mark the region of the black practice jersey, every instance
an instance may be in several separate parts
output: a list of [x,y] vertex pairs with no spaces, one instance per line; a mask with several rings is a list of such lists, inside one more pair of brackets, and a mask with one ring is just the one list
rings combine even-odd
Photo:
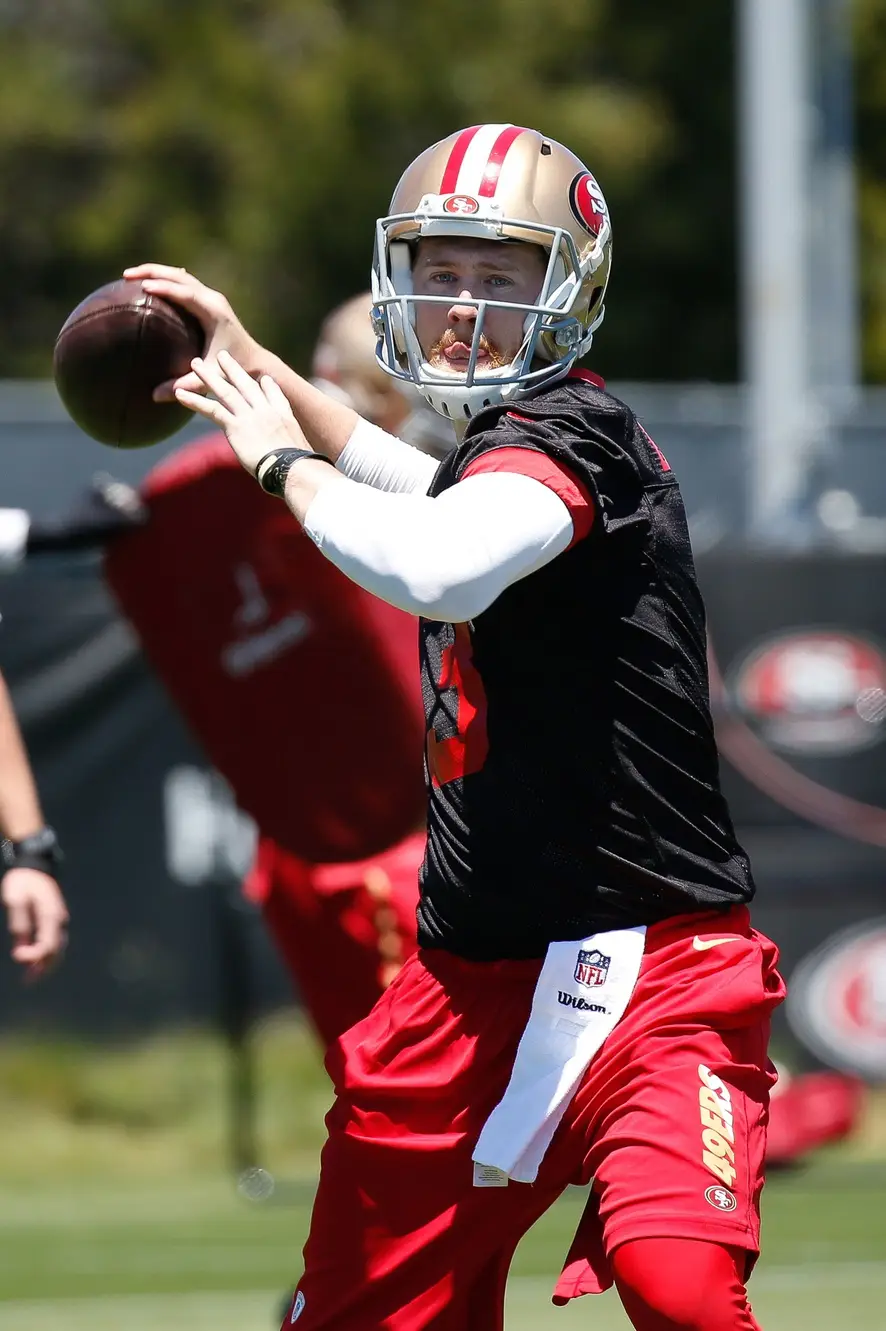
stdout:
[[718,761],[709,706],[704,608],[696,580],[683,503],[675,476],[630,409],[580,372],[508,408],[489,408],[472,420],[462,444],[442,463],[429,492],[440,495],[494,449],[525,449],[536,475],[540,452],[566,468],[592,500],[591,530],[548,564],[510,587],[470,625],[421,621],[421,670],[427,722],[428,838],[418,915],[420,944],[478,960],[543,956],[549,942],[749,901],[754,891],[748,860],[737,841],[719,785]]

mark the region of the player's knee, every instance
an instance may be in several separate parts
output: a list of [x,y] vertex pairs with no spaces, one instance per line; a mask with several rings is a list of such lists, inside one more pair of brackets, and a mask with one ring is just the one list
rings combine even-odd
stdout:
[[738,1269],[739,1258],[726,1247],[694,1240],[668,1240],[646,1239],[623,1244],[614,1252],[612,1261],[616,1284],[625,1310],[637,1331],[757,1331]]

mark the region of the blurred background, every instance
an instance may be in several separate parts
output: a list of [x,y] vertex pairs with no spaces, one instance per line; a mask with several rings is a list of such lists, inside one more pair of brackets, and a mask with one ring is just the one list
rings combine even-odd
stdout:
[[[367,285],[373,230],[405,165],[426,145],[464,125],[503,120],[536,127],[571,147],[598,176],[613,215],[614,271],[591,364],[638,413],[681,479],[709,613],[713,694],[727,795],[759,884],[755,922],[778,942],[793,996],[777,1021],[774,1052],[784,1073],[764,1208],[764,1254],[751,1286],[756,1311],[769,1331],[878,1327],[886,1297],[886,160],[886,0],[583,0],[453,0],[444,8],[390,0],[0,0],[0,502],[45,521],[68,510],[99,472],[135,484],[198,430],[148,450],[113,452],[85,438],[67,417],[50,382],[53,341],[68,313],[88,292],[142,259],[184,265],[227,294],[253,334],[306,373],[325,314]],[[0,956],[0,1323],[6,1331],[35,1331],[63,1319],[68,1328],[267,1328],[297,1275],[329,1093],[317,1044],[257,910],[241,893],[256,834],[158,679],[107,588],[99,553],[29,558],[0,583],[0,667],[10,683],[49,818],[64,843],[73,940],[64,966],[38,987],[27,987]],[[547,1301],[582,1203],[570,1195],[528,1237],[515,1264],[508,1328],[628,1325],[611,1299],[554,1312]]]

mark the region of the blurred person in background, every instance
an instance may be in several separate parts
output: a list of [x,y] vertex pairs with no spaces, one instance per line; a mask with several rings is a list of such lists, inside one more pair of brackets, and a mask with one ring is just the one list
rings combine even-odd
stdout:
[[[0,892],[13,942],[12,955],[30,978],[37,978],[62,956],[67,940],[68,913],[57,878],[62,856],[54,830],[45,824],[35,782],[6,684],[0,675],[0,832],[3,838]],[[58,520],[37,521],[23,509],[0,508],[0,572],[12,571],[29,555],[91,549],[130,525],[139,508],[137,498],[129,487],[99,477],[71,511]]]
[[[269,837],[260,837],[255,864],[244,885],[247,895],[257,903],[311,1021],[326,1047],[365,1016],[415,948],[418,875],[424,853],[424,829],[417,831],[382,853],[358,862],[313,864],[288,852]],[[349,407],[385,431],[408,441],[433,457],[441,456],[451,446],[444,423],[429,409],[412,385],[400,383],[383,371],[376,360],[376,341],[371,322],[372,294],[365,291],[340,305],[328,315],[321,327],[312,362],[312,382],[327,395]],[[405,615],[388,629],[417,644],[417,624],[413,617]],[[420,778],[420,756],[416,754],[416,779]],[[420,707],[420,695],[416,689],[415,704]],[[320,677],[314,687],[323,689]]]
[[[704,618],[680,492],[670,466],[632,413],[589,371],[575,369],[601,323],[611,255],[609,211],[595,178],[566,147],[518,125],[472,126],[432,146],[408,167],[378,228],[373,277],[381,357],[392,376],[417,384],[433,407],[455,423],[458,445],[439,465],[328,398],[250,338],[223,297],[180,270],[149,263],[127,271],[150,291],[184,305],[203,322],[208,345],[188,376],[158,388],[223,428],[244,469],[284,502],[328,559],[368,591],[419,616],[427,734],[428,847],[422,871],[418,950],[370,1013],[327,1056],[336,1087],[304,1264],[288,1320],[312,1331],[500,1329],[508,1270],[517,1241],[570,1183],[595,1183],[556,1291],[557,1303],[614,1284],[637,1331],[754,1331],[745,1285],[759,1248],[759,1204],[772,1067],[767,1054],[771,1011],[784,997],[774,945],[750,927],[754,880],[721,795],[706,668]],[[297,716],[311,699],[288,699]]]
[[358,414],[392,435],[434,457],[441,458],[452,448],[452,438],[446,422],[430,408],[414,386],[387,374],[379,364],[376,354],[376,338],[371,321],[372,295],[368,290],[344,302],[329,314],[322,324],[312,360],[312,383],[328,395],[353,408]]
[[[386,608],[326,563],[296,527],[280,532],[276,505],[259,497],[248,523],[238,522],[232,489],[251,501],[255,488],[233,461],[223,435],[187,443],[160,463],[141,488],[145,524],[108,548],[104,570],[118,603],[140,637],[149,661],[210,759],[257,824],[259,839],[255,861],[244,885],[247,897],[258,906],[308,1017],[325,1047],[367,1014],[415,947],[418,871],[423,857],[421,744],[423,707],[416,680],[418,626],[414,617]],[[358,406],[367,418],[435,453],[445,446],[444,430],[412,386],[395,382],[377,366],[370,294],[366,291],[331,312],[321,328],[311,368],[316,385],[340,403]],[[340,844],[361,845],[361,832],[347,825],[350,806],[341,793],[351,776],[331,761],[328,724],[350,725],[368,741],[363,695],[380,682],[373,699],[373,743],[356,760],[350,740],[340,749],[376,802],[406,798],[416,817],[407,834],[369,855],[313,857],[294,848],[321,839],[304,823],[313,817],[295,798],[286,810],[287,836],[273,835],[271,808],[284,764],[295,787],[306,777],[329,823],[338,825]],[[273,734],[277,691],[309,690],[314,703],[310,724],[301,726],[287,745]],[[215,522],[214,486],[223,481],[232,509],[230,522]],[[244,662],[250,663],[228,669],[233,641]],[[165,584],[156,569],[169,566],[175,594]],[[298,629],[291,641],[276,638],[281,625]],[[316,644],[335,641],[334,662]],[[365,679],[358,691],[351,679],[358,668]],[[323,574],[322,595],[316,595],[317,574]],[[267,545],[263,552],[255,548],[263,532]]]
[[[314,1029],[326,1047],[367,1013],[415,947],[418,871],[424,854],[424,832],[419,829],[383,852],[355,862],[313,863],[292,853],[263,833],[259,814],[259,842],[255,862],[245,884],[246,895],[258,906]],[[332,311],[321,328],[312,364],[314,383],[339,401],[354,405],[383,428],[398,432],[432,454],[445,448],[445,430],[412,387],[395,382],[377,365],[371,319],[371,295],[366,291]],[[143,502],[131,486],[100,476],[67,512],[41,521],[18,509],[0,510],[0,568],[10,572],[26,557],[70,554],[112,546],[115,537],[140,529],[140,559],[150,564],[150,503]],[[415,618],[404,615],[390,618],[387,629],[410,643],[418,643]],[[180,587],[187,582],[188,560],[180,561],[177,578]],[[300,761],[311,766],[310,739],[306,736]],[[199,533],[199,501],[195,498],[192,539]],[[167,633],[179,632],[171,600]],[[421,784],[420,756],[416,754],[414,782]],[[311,687],[324,689],[324,677],[319,674]],[[416,688],[413,707],[420,713],[420,696]],[[179,454],[188,454],[194,446],[185,445]],[[410,777],[391,782],[396,789]]]
[[0,675],[0,832],[3,836],[0,893],[12,942],[12,958],[24,968],[27,979],[36,979],[63,955],[67,939],[68,912],[57,878],[61,854],[55,834],[45,823],[33,775],[5,681]]

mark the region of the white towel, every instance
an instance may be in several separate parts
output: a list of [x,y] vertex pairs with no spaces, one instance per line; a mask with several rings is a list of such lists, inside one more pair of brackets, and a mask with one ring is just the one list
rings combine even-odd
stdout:
[[646,927],[602,932],[577,941],[558,941],[549,945],[534,993],[530,1016],[520,1041],[510,1079],[503,1097],[483,1127],[473,1153],[475,1186],[506,1186],[508,1180],[530,1183],[536,1179],[540,1163],[555,1131],[594,1056],[624,1014],[636,984],[644,952]]

